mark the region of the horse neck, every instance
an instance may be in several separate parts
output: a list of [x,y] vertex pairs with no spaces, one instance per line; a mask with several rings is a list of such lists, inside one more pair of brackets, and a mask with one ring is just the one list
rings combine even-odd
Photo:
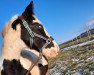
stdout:
[[22,48],[26,47],[25,43],[21,40],[20,36],[20,32],[15,32],[14,30],[10,29],[4,38],[3,42],[2,53],[2,57],[3,61],[5,59],[13,60],[11,59],[19,59],[20,55],[20,52]]

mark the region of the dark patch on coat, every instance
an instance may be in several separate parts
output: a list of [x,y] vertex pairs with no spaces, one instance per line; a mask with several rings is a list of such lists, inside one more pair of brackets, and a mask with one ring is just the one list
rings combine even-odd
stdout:
[[[20,63],[20,61],[15,59],[11,60],[12,61],[8,60],[5,59],[3,62],[3,70],[1,71],[1,75],[25,75],[28,70],[27,70],[24,68],[23,67]],[[30,72],[29,75],[31,75]]]
[[39,63],[38,66],[39,66],[40,74],[41,75],[46,75],[46,74],[48,70],[48,65],[43,66],[43,65]]

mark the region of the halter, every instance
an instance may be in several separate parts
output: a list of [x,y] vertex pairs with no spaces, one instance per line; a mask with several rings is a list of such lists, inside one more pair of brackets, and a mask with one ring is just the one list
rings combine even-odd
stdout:
[[29,73],[38,62],[38,61],[42,59],[42,50],[48,46],[51,42],[53,39],[52,37],[47,38],[43,36],[38,34],[31,30],[28,24],[25,20],[23,16],[19,16],[18,18],[22,21],[23,26],[25,27],[28,32],[30,36],[30,44],[32,42],[33,44],[33,39],[35,36],[40,38],[46,41],[46,42],[40,50],[39,48],[40,51],[38,60],[32,65],[30,67],[26,73],[26,75],[30,74]]

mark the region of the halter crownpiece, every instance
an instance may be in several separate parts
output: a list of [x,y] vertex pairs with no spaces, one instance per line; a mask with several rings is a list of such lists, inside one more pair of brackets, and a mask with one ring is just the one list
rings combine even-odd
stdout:
[[22,21],[23,26],[25,27],[29,34],[31,38],[29,39],[31,40],[30,43],[33,43],[33,38],[36,36],[46,41],[46,42],[40,50],[39,48],[40,51],[38,59],[35,63],[36,64],[31,65],[27,73],[25,74],[28,75],[29,73],[32,69],[38,62],[38,61],[42,59],[42,50],[48,46],[51,42],[53,39],[52,37],[47,38],[43,36],[38,34],[31,30],[28,24],[25,20],[23,16],[19,16],[18,18]]

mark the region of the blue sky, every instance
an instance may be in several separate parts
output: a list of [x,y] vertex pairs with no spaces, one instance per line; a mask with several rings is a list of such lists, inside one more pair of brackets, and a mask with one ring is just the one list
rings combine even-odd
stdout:
[[[84,28],[83,28],[85,23],[89,20],[93,18],[94,18],[94,0],[34,0],[34,10],[36,15],[43,24],[49,33],[49,34],[53,36],[56,41],[56,42],[60,43],[68,40],[74,37],[84,30]],[[2,30],[2,27],[3,29],[5,23],[10,20],[11,17],[16,14],[20,15],[24,10],[28,4],[29,4],[31,0],[1,0],[0,3],[0,34]],[[2,39],[3,41],[1,34],[0,35],[0,50],[2,45]]]

